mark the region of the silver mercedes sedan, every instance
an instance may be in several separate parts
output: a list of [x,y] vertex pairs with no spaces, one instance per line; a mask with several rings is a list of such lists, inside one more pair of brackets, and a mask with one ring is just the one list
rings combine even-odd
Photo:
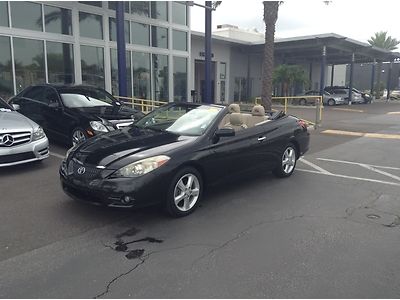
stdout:
[[40,161],[49,157],[49,145],[48,140],[42,128],[36,123],[17,112],[18,107],[12,107],[0,98],[0,167],[10,166],[25,163],[36,161]]

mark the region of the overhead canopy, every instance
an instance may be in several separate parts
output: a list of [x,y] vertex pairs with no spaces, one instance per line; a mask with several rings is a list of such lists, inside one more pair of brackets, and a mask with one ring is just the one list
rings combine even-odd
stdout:
[[[326,45],[327,51],[327,55],[326,59],[328,64],[345,64],[351,61],[352,52],[355,54],[355,63],[361,63],[372,62],[374,58],[378,61],[392,61],[400,57],[400,53],[393,52],[366,44],[334,33],[326,34],[290,38],[275,39],[275,56],[280,57],[287,63],[294,63],[308,61],[320,61],[322,53],[322,47]],[[251,51],[262,53],[264,44],[260,44],[251,46]]]

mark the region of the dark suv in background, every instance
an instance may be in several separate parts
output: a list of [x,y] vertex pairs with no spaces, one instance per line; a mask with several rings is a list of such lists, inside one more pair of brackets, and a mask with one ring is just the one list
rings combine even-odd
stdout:
[[56,139],[63,142],[67,141],[69,145],[74,145],[98,134],[115,130],[124,126],[128,126],[138,119],[142,117],[143,113],[128,106],[117,100],[110,94],[104,90],[99,88],[88,86],[75,86],[43,84],[28,87],[14,97],[10,99],[9,103],[15,105],[20,113],[31,119],[41,125],[50,138]]
[[[350,88],[347,86],[326,86],[324,90],[330,93],[330,94],[344,96],[345,100],[348,102]],[[372,99],[371,95],[367,93],[364,93],[354,88],[352,89],[353,93],[352,102],[361,103],[371,103]]]

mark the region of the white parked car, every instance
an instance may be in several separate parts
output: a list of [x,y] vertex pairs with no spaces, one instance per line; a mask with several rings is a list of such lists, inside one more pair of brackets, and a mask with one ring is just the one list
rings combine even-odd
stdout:
[[15,108],[9,105],[0,98],[0,167],[10,166],[35,161],[39,161],[49,157],[49,144],[46,135],[41,127],[36,123],[17,112]]

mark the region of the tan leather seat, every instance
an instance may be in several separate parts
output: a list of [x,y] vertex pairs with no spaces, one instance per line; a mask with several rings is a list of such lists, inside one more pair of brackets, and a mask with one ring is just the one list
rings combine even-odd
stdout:
[[259,124],[260,123],[264,123],[267,119],[265,115],[265,110],[263,106],[259,105],[256,105],[252,108],[251,117],[247,118],[246,123],[247,126],[249,127],[253,127]]
[[242,114],[238,113],[231,113],[229,116],[229,122],[223,127],[227,128],[231,128],[235,130],[235,131],[239,131],[247,128],[247,125],[243,122],[243,118]]
[[238,104],[234,103],[233,103],[228,106],[228,114],[224,116],[223,120],[220,122],[219,127],[220,128],[222,128],[229,122],[230,114],[235,113],[240,113],[240,106]]

